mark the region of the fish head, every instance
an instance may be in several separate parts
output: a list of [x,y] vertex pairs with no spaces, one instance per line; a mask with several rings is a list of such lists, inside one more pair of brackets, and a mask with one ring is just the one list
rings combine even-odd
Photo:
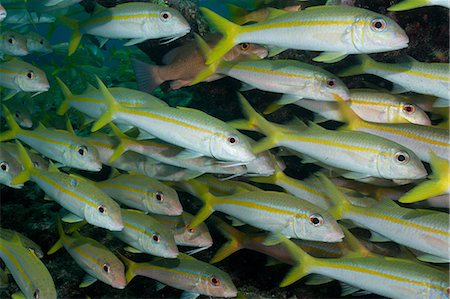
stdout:
[[431,125],[431,121],[427,114],[420,107],[415,104],[407,103],[401,103],[401,107],[399,113],[400,117],[406,121],[415,124],[430,126]]
[[92,171],[99,171],[102,169],[102,165],[98,151],[93,145],[91,145],[83,140],[82,142],[74,142],[71,146],[64,150],[63,156],[65,160],[65,164],[72,167],[85,170]]
[[126,285],[125,268],[122,262],[111,252],[107,251],[108,252],[99,252],[93,257],[97,260],[90,269],[95,275],[90,274],[96,278],[109,285],[115,288],[120,289],[124,289]]
[[324,210],[316,207],[311,207],[304,212],[295,216],[294,225],[294,231],[297,238],[300,238],[314,241],[331,242],[340,242],[344,238],[344,234],[341,228],[337,222],[331,214]]
[[52,280],[51,282],[46,279],[41,279],[37,278],[32,282],[31,286],[26,289],[26,298],[32,298],[36,299],[45,298],[57,298],[57,293],[54,285]]
[[183,213],[181,217],[183,221],[177,226],[175,234],[175,239],[177,243],[184,246],[201,247],[208,247],[212,246],[213,242],[211,236],[207,227],[205,223],[203,222],[195,228],[189,228],[189,225],[193,218],[193,216],[187,213]]
[[169,231],[160,226],[156,230],[152,231],[147,231],[144,237],[139,238],[139,242],[142,247],[147,252],[153,255],[162,257],[167,258],[175,258],[178,256],[179,252],[175,242],[173,234]]
[[232,48],[232,49],[223,56],[223,60],[232,62],[248,60],[249,59],[256,58],[263,59],[267,57],[269,52],[267,48],[263,46],[257,44],[249,43],[240,43]]
[[1,22],[7,17],[7,13],[3,6],[0,3],[0,22]]
[[185,35],[190,32],[191,29],[189,24],[186,20],[181,13],[176,10],[169,7],[162,7],[158,12],[158,18],[155,23],[155,18],[150,18],[146,19],[145,26],[145,31],[155,39],[155,32],[158,32],[158,36],[156,38],[162,38],[167,39],[170,41],[176,39]]
[[94,185],[89,195],[94,201],[93,205],[87,203],[84,207],[84,217],[87,222],[93,225],[100,227],[105,228],[112,231],[121,231],[124,227],[120,206],[109,197],[100,190]]
[[214,158],[218,160],[227,161],[232,161],[246,163],[250,162],[256,158],[256,157],[253,153],[250,141],[246,136],[240,133],[236,130],[230,128],[229,130],[225,130],[213,135],[210,139],[210,152]]
[[211,265],[207,265],[203,270],[205,275],[202,275],[201,282],[198,286],[203,292],[203,294],[210,296],[217,297],[237,297],[237,290],[229,275],[223,271]]
[[385,147],[378,155],[377,164],[377,169],[380,177],[387,179],[420,179],[427,176],[427,172],[421,161],[414,152],[402,146],[398,145],[396,146]]
[[32,52],[36,52],[44,54],[48,54],[52,52],[53,52],[52,46],[51,45],[48,40],[34,32],[29,32],[31,33],[27,35],[27,46],[29,51]]
[[386,16],[369,13],[371,14],[361,15],[356,18],[352,30],[352,41],[355,48],[361,53],[372,53],[390,51],[408,47],[409,39],[404,30],[394,21]]
[[26,107],[25,103],[17,103],[17,105],[7,105],[15,120],[21,127],[26,128],[30,128],[34,125],[33,124],[30,111]]
[[146,194],[144,204],[147,210],[151,212],[156,214],[167,215],[179,215],[182,213],[183,209],[178,196],[177,192],[173,189],[169,187],[164,186],[160,186],[156,189],[151,187],[146,191]]
[[49,90],[50,86],[45,73],[41,70],[33,66],[27,64],[24,67],[21,74],[16,78],[16,82],[18,86],[22,91],[29,92],[43,92]]
[[26,38],[22,35],[12,31],[6,31],[2,33],[2,48],[4,54],[8,55],[19,56],[23,56],[28,55],[29,51],[27,47],[27,42]]
[[3,184],[9,186],[17,188],[22,188],[23,184],[12,186],[11,182],[15,176],[16,177],[22,170],[22,167],[20,163],[10,154],[4,149],[3,149],[0,144],[0,184]]
[[317,89],[314,89],[314,94],[309,97],[312,99],[327,101],[335,101],[337,95],[345,101],[350,100],[350,93],[347,87],[339,77],[327,72],[323,73],[316,73],[315,77],[317,84]]

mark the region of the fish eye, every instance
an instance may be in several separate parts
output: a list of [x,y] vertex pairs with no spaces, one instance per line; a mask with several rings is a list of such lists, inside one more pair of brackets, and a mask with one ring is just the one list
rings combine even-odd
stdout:
[[160,241],[160,236],[156,234],[152,236],[152,240],[157,243],[161,242]]
[[231,136],[227,138],[227,141],[228,143],[233,145],[238,143],[239,142],[239,138],[236,136]]
[[327,79],[326,83],[329,88],[334,88],[336,85],[336,80],[334,79]]
[[249,49],[249,44],[247,43],[241,43],[240,46],[241,50],[245,51]]
[[38,299],[39,299],[39,289],[36,289],[33,294],[33,298]]
[[97,208],[100,213],[102,214],[106,214],[107,210],[106,207],[102,206],[104,205],[99,205],[101,206],[97,206],[99,207]]
[[26,75],[28,79],[33,79],[35,76],[34,72],[30,70],[31,71],[28,71]]
[[405,152],[396,152],[394,156],[396,162],[401,163],[399,164],[404,164],[408,162],[409,160],[409,155]]
[[9,36],[8,41],[10,44],[15,44],[16,40],[14,36]]
[[314,214],[309,217],[310,222],[312,225],[317,227],[318,226],[322,225],[324,221],[322,216],[318,214]]
[[196,231],[196,229],[194,228],[189,228],[189,224],[185,226],[187,231],[190,233],[195,233]]
[[371,27],[374,31],[383,31],[386,27],[386,21],[380,18],[378,18],[373,20],[372,20],[370,25]]
[[160,17],[162,21],[166,21],[170,19],[172,16],[172,14],[171,13],[167,11],[164,11],[160,13]]
[[41,39],[39,43],[42,45],[44,44],[44,41],[42,40]]
[[14,116],[17,118],[20,118],[20,113],[19,112],[15,112]]
[[0,169],[4,172],[8,172],[9,170],[9,165],[6,161],[2,161],[1,163],[0,161]]
[[221,283],[219,279],[214,276],[211,276],[209,279],[210,284],[214,286],[219,286]]
[[77,151],[80,156],[84,156],[86,155],[88,151],[86,146],[80,146]]
[[158,191],[155,196],[156,200],[161,203],[162,202],[164,201],[164,196],[162,192]]
[[415,111],[415,107],[413,105],[409,104],[405,104],[403,107],[403,111],[408,114],[413,114]]
[[104,265],[103,263],[103,271],[107,273],[111,272],[110,271],[110,266],[109,265],[105,263]]

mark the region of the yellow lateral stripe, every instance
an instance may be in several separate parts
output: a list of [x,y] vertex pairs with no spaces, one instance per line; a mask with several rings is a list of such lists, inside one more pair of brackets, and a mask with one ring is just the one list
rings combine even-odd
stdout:
[[[325,261],[324,266],[326,267],[342,269],[352,271],[366,273],[372,275],[381,277],[386,279],[390,279],[402,282],[409,283],[421,286],[423,286],[427,283],[423,282],[410,279],[412,278],[407,278],[390,274],[387,274],[379,271],[361,267],[357,266],[346,265],[341,263],[334,264],[326,262],[325,258],[323,261]],[[431,287],[438,288],[442,289],[443,287],[439,285],[434,284],[430,284]]]
[[297,180],[287,176],[288,175],[283,175],[280,179],[280,181],[284,182],[293,186],[297,188],[313,194],[317,196],[322,197],[323,199],[327,199],[329,198],[325,194],[318,191]]
[[16,70],[10,69],[0,68],[0,73],[15,74],[25,75],[24,76],[28,73],[27,72]]
[[405,73],[411,75],[435,80],[446,81],[450,82],[450,77],[448,76],[436,75],[419,71],[409,70],[411,69],[405,69],[398,66],[391,65],[389,64],[377,63],[375,67],[374,68],[391,72],[400,73]]
[[102,147],[110,149],[113,149],[114,147],[113,145],[105,143],[103,143],[99,141],[91,140],[90,138],[89,143],[95,146]]
[[46,137],[37,133],[34,133],[34,131],[22,130],[17,134],[19,134],[33,138],[41,141],[55,144],[70,148],[71,149],[77,149],[77,146],[75,146],[65,142],[56,140],[51,138]]
[[71,240],[71,238],[66,238],[68,237],[64,238],[68,246],[74,250],[80,255],[84,257],[94,263],[101,267],[104,265],[90,254],[88,252],[84,252],[81,248],[80,246],[76,246],[76,240],[74,241]]
[[167,272],[174,273],[179,275],[186,276],[194,278],[196,278],[199,276],[204,276],[197,273],[193,273],[189,272],[174,268],[167,268],[154,265],[146,263],[147,264],[139,264],[139,266],[141,269],[158,270],[163,272]]
[[126,191],[128,191],[141,194],[146,195],[146,192],[142,190],[135,188],[129,187],[121,184],[107,183],[99,182],[99,185],[102,187],[108,187],[120,189]]
[[122,21],[136,19],[141,19],[154,18],[158,17],[159,19],[159,13],[139,13],[141,14],[123,15],[114,15],[100,16],[89,19],[85,22],[84,21],[83,26],[87,26],[104,22],[117,21]]
[[353,99],[353,97],[350,101],[350,104],[360,105],[375,106],[386,107],[401,108],[404,106],[400,104],[395,104],[380,102],[367,100],[363,100]]
[[248,66],[236,64],[229,67],[235,69],[246,70],[251,72],[267,74],[272,75],[276,75],[286,77],[294,78],[315,79],[313,76],[307,75],[290,73],[263,68],[252,66]]
[[275,23],[263,24],[258,24],[247,26],[242,26],[242,32],[251,32],[269,29],[269,30],[274,29],[286,28],[301,27],[327,26],[341,26],[346,25],[344,26],[352,25],[356,20],[318,20],[310,19],[312,20],[292,21],[288,21]]
[[25,279],[27,282],[27,283],[31,285],[31,280],[20,265],[17,258],[14,255],[9,249],[8,247],[3,245],[3,242],[0,242],[0,247],[1,251],[5,252],[5,253],[13,263],[15,266],[15,267]]
[[145,111],[128,109],[123,111],[128,114],[142,116],[159,120],[161,121],[170,123],[197,131],[205,133],[222,137],[227,137],[223,134],[214,132],[214,131],[203,128],[178,120],[170,118],[153,113],[149,111]]
[[124,221],[124,226],[128,228],[129,229],[136,231],[139,233],[146,235],[149,235],[149,231],[148,231],[137,226],[130,223]]
[[291,139],[296,140],[302,142],[309,142],[309,143],[325,145],[337,147],[352,151],[357,151],[373,153],[382,155],[386,156],[390,156],[391,154],[374,149],[362,147],[363,146],[358,146],[350,145],[334,141],[323,139],[304,137],[298,135],[288,134],[284,134],[286,135],[282,135],[287,139]]
[[[361,209],[357,209],[357,213],[362,214],[362,215],[383,220],[399,224],[405,226],[409,228],[413,228],[427,232],[439,234],[448,237],[450,236],[450,232],[446,230],[441,230],[423,225],[415,223],[411,221],[408,221],[404,219],[400,219],[396,217],[384,214],[372,212],[367,211],[369,210]],[[356,209],[352,209],[351,213],[352,212],[355,212]]]
[[37,171],[32,174],[36,176],[37,176],[44,181],[56,189],[64,193],[65,194],[70,196],[93,207],[97,207],[97,205],[88,200],[83,197],[78,195],[72,191],[62,187],[61,185],[55,182],[48,177],[44,175],[39,171]]
[[263,211],[275,214],[288,215],[296,217],[299,215],[303,217],[304,218],[310,218],[304,213],[299,214],[300,211],[295,211],[295,212],[287,210],[280,208],[276,208],[257,203],[242,200],[224,199],[220,199],[216,204],[218,205],[223,204],[227,205],[225,204],[240,206],[249,208],[254,209],[259,211]]
[[423,143],[426,143],[438,146],[449,147],[450,145],[449,143],[443,142],[425,137],[420,135],[415,134],[405,130],[397,129],[399,128],[390,127],[379,125],[375,125],[365,122],[363,127],[377,131],[380,131],[390,133],[395,135],[399,135],[399,137],[405,137],[417,140]]

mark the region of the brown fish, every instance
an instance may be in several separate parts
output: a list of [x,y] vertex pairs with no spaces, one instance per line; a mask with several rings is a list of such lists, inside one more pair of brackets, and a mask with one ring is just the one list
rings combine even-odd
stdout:
[[[172,81],[170,85],[170,89],[177,89],[189,85],[192,80],[206,67],[203,53],[198,46],[196,41],[192,40],[185,44],[168,52],[163,58],[163,65],[151,65],[132,58],[132,63],[135,73],[138,86],[141,91],[151,92],[162,83],[168,81]],[[256,56],[262,59],[268,55],[268,51],[265,47],[254,44],[245,43],[241,43],[232,48],[222,59],[226,61],[240,61]],[[215,34],[209,34],[205,39],[210,48],[214,47],[222,36]],[[224,76],[216,74],[204,81],[208,82],[216,80]]]

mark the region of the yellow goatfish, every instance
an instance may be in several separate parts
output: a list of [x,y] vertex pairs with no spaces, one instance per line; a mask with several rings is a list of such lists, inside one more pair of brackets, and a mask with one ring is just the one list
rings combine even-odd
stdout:
[[334,62],[341,60],[349,54],[382,52],[395,50],[407,47],[409,40],[403,29],[392,20],[387,17],[362,8],[343,6],[316,6],[304,10],[284,13],[276,17],[255,24],[240,26],[229,21],[206,8],[199,8],[205,16],[225,37],[216,45],[211,54],[206,61],[206,65],[217,61],[236,44],[244,42],[271,45],[281,48],[286,48],[315,51],[326,51],[314,59],[315,61]]

